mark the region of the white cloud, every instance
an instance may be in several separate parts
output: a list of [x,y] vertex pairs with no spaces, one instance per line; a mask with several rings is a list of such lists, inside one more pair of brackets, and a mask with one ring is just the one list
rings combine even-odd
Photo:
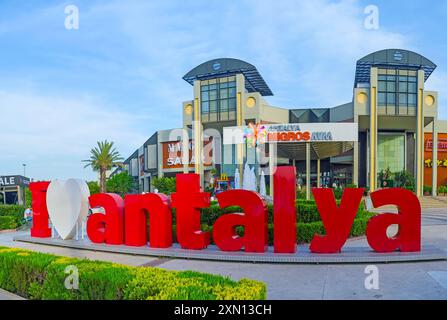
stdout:
[[[155,130],[175,127],[181,124],[181,102],[192,98],[192,88],[180,78],[193,67],[207,60],[220,57],[233,57],[248,61],[257,67],[275,94],[267,98],[272,104],[284,107],[330,107],[351,100],[356,60],[376,50],[395,47],[418,51],[415,40],[408,36],[388,30],[383,24],[377,31],[364,29],[364,7],[357,1],[331,1],[323,0],[305,1],[287,0],[267,1],[243,0],[223,3],[219,1],[129,1],[93,2],[80,6],[80,29],[70,33],[63,26],[63,6],[50,7],[28,14],[34,16],[29,20],[26,13],[16,21],[12,19],[0,24],[0,35],[37,31],[30,39],[48,45],[48,49],[35,45],[47,59],[45,64],[38,61],[27,62],[38,67],[29,72],[25,67],[5,77],[0,76],[0,119],[15,119],[1,124],[2,146],[9,151],[0,155],[1,169],[12,174],[20,169],[25,160],[38,178],[81,176],[95,177],[82,168],[80,160],[88,157],[88,150],[100,139],[114,140],[125,158],[147,139]],[[443,107],[446,101],[441,92],[447,85],[446,75],[436,70],[426,87],[439,91]],[[59,82],[80,85],[60,91]],[[42,90],[41,79],[46,79],[45,86]],[[25,89],[22,83],[26,80],[29,85]]]

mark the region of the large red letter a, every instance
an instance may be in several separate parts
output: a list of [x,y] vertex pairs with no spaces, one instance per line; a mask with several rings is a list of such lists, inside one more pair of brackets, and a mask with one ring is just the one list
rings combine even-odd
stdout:
[[[392,188],[376,191],[371,194],[371,199],[375,208],[386,205],[397,205],[399,213],[397,214],[387,213],[381,214],[372,218],[368,221],[366,232],[367,240],[370,246],[377,252],[391,252],[399,249],[403,252],[421,251],[421,207],[418,199],[411,191],[397,188]],[[393,224],[397,224],[399,227],[397,235],[389,239],[386,232],[388,227]]]

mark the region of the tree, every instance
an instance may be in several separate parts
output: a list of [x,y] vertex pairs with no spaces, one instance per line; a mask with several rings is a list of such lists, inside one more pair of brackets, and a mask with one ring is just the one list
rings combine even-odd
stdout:
[[117,193],[124,197],[124,195],[134,189],[134,181],[132,177],[126,172],[122,172],[122,173],[117,174],[112,177],[108,180],[106,184],[107,186],[107,190],[110,192]]
[[98,141],[96,147],[92,148],[90,152],[91,154],[90,159],[82,161],[87,163],[84,168],[91,166],[94,171],[100,172],[100,192],[105,194],[106,190],[106,172],[114,167],[123,165],[119,162],[123,160],[118,151],[113,147],[114,143],[106,141]]
[[159,193],[162,193],[168,195],[175,192],[176,190],[176,179],[173,177],[164,177],[158,178],[154,177],[152,180],[152,185],[153,185],[155,189],[157,189]]
[[90,196],[91,195],[95,194],[100,193],[100,189],[98,183],[95,181],[91,181],[87,182],[87,184],[90,192]]

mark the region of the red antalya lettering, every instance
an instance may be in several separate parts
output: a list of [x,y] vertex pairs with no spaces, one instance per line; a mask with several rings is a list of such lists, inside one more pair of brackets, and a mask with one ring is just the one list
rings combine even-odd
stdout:
[[[368,222],[366,232],[367,240],[372,249],[378,252],[391,252],[397,250],[404,252],[421,251],[421,207],[418,199],[411,191],[397,188],[379,190],[371,194],[371,200],[375,208],[387,205],[395,205],[398,209],[398,214],[388,213],[384,213],[371,218]],[[387,233],[388,227],[393,224],[398,225],[398,232],[395,237],[388,238]]]

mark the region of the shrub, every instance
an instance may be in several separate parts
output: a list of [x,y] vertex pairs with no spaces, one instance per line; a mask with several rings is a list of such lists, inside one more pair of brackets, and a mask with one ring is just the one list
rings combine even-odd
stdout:
[[173,177],[163,177],[159,178],[155,177],[152,180],[152,185],[153,185],[155,189],[157,189],[159,193],[163,193],[167,195],[169,195],[175,192],[176,188],[176,179]]
[[20,223],[24,216],[25,207],[21,205],[0,205],[0,216],[14,216],[16,220],[17,223]]
[[395,187],[400,187],[405,188],[408,190],[414,190],[415,181],[414,177],[412,173],[406,170],[404,170],[396,173],[395,174],[394,178],[395,182]]
[[107,192],[116,193],[123,197],[132,190],[134,190],[136,186],[132,176],[129,175],[127,171],[125,171],[114,175],[106,181]]
[[[235,281],[225,277],[189,271],[169,271],[157,268],[130,267],[106,262],[64,257],[29,251],[21,249],[0,247],[0,287],[29,299],[100,300],[145,299],[266,299],[266,287],[264,283],[246,279]],[[79,288],[75,290],[70,290],[65,287],[65,280],[68,275],[65,271],[67,266],[75,265],[79,272]]]
[[100,193],[100,187],[97,181],[91,181],[87,182],[87,183],[90,193],[90,195],[96,194]]
[[23,224],[24,220],[24,215],[25,207],[21,205],[0,205],[0,230],[14,229]]
[[12,216],[0,216],[0,230],[4,230],[13,229],[17,228],[19,225],[16,220],[16,217]]
[[447,193],[447,186],[439,186],[438,189],[438,193],[443,194]]

